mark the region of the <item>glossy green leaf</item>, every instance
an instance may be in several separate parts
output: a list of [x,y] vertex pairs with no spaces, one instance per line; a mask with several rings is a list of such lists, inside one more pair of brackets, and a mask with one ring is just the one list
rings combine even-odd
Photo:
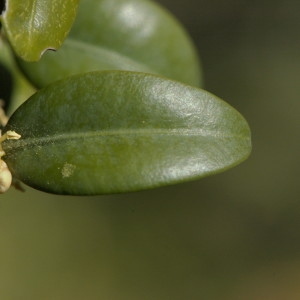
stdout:
[[199,178],[222,171],[243,161],[249,154],[251,147],[249,127],[243,117],[232,107],[208,92],[157,76],[125,71],[107,71],[78,75],[55,83],[37,92],[14,113],[4,131],[13,130],[22,135],[21,140],[5,141],[3,146],[6,153],[4,158],[15,177],[35,188],[54,193],[65,194],[95,194],[125,192],[151,188]]
[[6,34],[16,54],[23,59],[29,61],[35,61],[39,60],[42,54],[48,49],[56,49],[61,45],[68,33],[75,18],[79,0],[50,0],[6,0],[6,9],[3,14],[2,21]]
[[191,85],[200,86],[201,76],[198,57],[194,46],[186,32],[174,17],[164,9],[155,3],[145,0],[81,0],[77,16],[69,36],[61,48],[56,52],[47,52],[38,63],[29,63],[19,62],[22,68],[30,79],[39,87],[43,87],[54,81],[74,74],[97,70],[128,70],[159,74]]

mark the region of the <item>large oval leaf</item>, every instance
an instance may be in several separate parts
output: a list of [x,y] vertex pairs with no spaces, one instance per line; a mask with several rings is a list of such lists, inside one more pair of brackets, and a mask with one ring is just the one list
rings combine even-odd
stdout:
[[47,52],[38,63],[31,64],[20,62],[21,67],[33,82],[39,87],[43,87],[56,80],[75,74],[89,71],[114,69],[121,70],[128,70],[161,74],[167,77],[193,85],[198,86],[202,80],[199,68],[199,62],[195,48],[188,35],[179,23],[165,10],[156,4],[146,0],[81,0],[77,16],[69,36],[61,48],[56,52]]
[[50,192],[64,194],[100,194],[132,191],[160,186],[198,178],[222,171],[239,163],[248,156],[251,148],[249,127],[243,117],[233,108],[208,92],[160,77],[140,73],[120,71],[109,71],[90,73],[76,76],[57,82],[38,92],[27,101],[13,114],[5,130],[14,130],[23,136],[19,141],[5,141],[3,146],[6,153],[4,158],[15,177],[36,188]]
[[50,0],[28,0],[24,1],[16,0],[6,0],[6,9],[3,14],[2,20],[5,31],[12,46],[17,55],[23,59],[29,61],[38,61],[43,53],[48,49],[57,49],[62,43],[69,31],[76,15],[77,8],[79,0]]

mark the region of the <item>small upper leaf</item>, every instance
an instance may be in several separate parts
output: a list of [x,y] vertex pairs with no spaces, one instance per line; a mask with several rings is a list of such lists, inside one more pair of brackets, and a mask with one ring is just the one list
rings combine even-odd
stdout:
[[69,35],[61,48],[56,52],[47,52],[38,63],[32,63],[20,62],[21,67],[32,82],[38,87],[43,87],[56,80],[80,73],[99,70],[127,70],[159,74],[195,86],[201,85],[201,71],[197,52],[189,36],[178,21],[167,11],[152,1],[142,0],[81,0],[75,22]]
[[82,74],[59,81],[39,91],[16,110],[3,131],[12,130],[23,136],[20,140],[3,142],[3,148],[6,153],[4,159],[15,177],[35,188],[54,193],[67,194],[95,194],[125,192],[161,186],[198,178],[222,171],[239,163],[247,157],[251,149],[250,131],[246,121],[235,109],[208,92],[157,76],[125,71],[108,71]]
[[62,43],[69,31],[75,18],[79,0],[50,0],[28,0],[24,1],[16,0],[6,0],[6,9],[3,14],[2,21],[6,34],[16,54],[23,59],[29,61],[35,61],[39,60],[42,54],[48,49],[57,49]]

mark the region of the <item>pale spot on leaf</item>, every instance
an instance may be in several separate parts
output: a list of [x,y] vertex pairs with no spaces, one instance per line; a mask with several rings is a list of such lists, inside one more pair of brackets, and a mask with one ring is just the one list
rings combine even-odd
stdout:
[[62,169],[62,174],[63,178],[67,178],[71,176],[72,176],[72,175],[74,172],[76,168],[76,166],[68,163],[65,163]]

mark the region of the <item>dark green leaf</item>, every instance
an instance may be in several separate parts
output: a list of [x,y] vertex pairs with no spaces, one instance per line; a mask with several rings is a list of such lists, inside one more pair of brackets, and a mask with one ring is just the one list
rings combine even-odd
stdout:
[[66,194],[95,194],[125,192],[151,188],[199,178],[222,171],[243,161],[249,154],[251,147],[249,127],[243,117],[229,105],[208,92],[157,76],[125,71],[107,71],[78,75],[55,83],[35,94],[14,113],[4,131],[12,129],[23,136],[20,140],[6,141],[3,146],[6,153],[5,160],[15,176],[29,185],[48,192]]
[[57,49],[62,43],[70,29],[75,17],[79,0],[50,0],[28,0],[24,1],[16,0],[6,0],[6,9],[2,16],[2,20],[5,31],[12,46],[17,55],[23,59],[29,61],[38,61],[45,50],[49,49]]
[[81,0],[77,16],[69,36],[61,48],[56,52],[47,52],[38,63],[30,63],[20,62],[21,66],[30,79],[39,87],[43,87],[54,81],[74,74],[97,70],[111,70],[111,69],[136,71],[159,74],[192,85],[199,86],[201,79],[197,54],[195,48],[188,35],[179,23],[165,10],[153,2],[142,0]]

